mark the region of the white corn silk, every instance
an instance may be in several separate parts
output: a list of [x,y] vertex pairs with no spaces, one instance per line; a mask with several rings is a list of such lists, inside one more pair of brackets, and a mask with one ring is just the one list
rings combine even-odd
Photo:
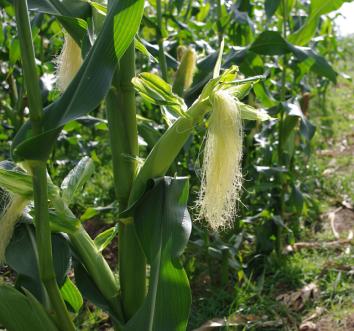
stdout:
[[11,196],[7,205],[2,213],[0,217],[0,265],[5,262],[5,255],[6,249],[12,237],[15,226],[19,218],[22,214],[28,202],[25,198],[19,195]]
[[81,49],[74,40],[68,33],[65,33],[65,39],[63,47],[60,55],[57,60],[57,85],[60,91],[63,93],[71,82],[78,71],[82,63]]
[[208,131],[205,145],[202,171],[201,188],[197,205],[200,209],[199,217],[206,220],[212,230],[218,230],[230,226],[234,220],[242,182],[241,160],[242,156],[242,122],[239,107],[233,96],[224,91],[216,91],[211,99],[213,109],[210,117]]

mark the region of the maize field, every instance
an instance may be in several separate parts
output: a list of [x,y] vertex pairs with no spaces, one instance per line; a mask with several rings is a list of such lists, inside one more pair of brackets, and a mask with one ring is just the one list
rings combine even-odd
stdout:
[[86,330],[149,331],[286,330],[354,330],[353,236],[354,227],[353,130],[353,36],[341,37],[337,23],[338,9],[354,8],[348,0],[0,0],[0,120],[0,329],[11,331],[63,331]]

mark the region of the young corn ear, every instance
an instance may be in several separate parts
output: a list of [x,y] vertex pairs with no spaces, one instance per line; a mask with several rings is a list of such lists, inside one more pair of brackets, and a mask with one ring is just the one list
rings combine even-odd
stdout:
[[242,123],[240,109],[233,96],[224,91],[216,91],[211,99],[212,105],[212,113],[210,117],[208,131],[205,145],[201,181],[201,188],[196,206],[200,208],[199,219],[204,218],[207,222],[212,230],[218,230],[230,226],[236,213],[236,206],[239,199],[239,194],[242,184],[241,157],[242,159]]
[[10,196],[9,200],[0,217],[0,265],[5,262],[5,255],[6,249],[12,237],[13,233],[16,223],[23,212],[28,202],[28,200],[22,196],[16,194],[11,196]]
[[68,33],[64,32],[65,39],[63,47],[61,52],[57,60],[57,86],[60,91],[64,92],[78,71],[82,63],[81,49],[80,48],[72,37]]
[[176,73],[176,76],[173,85],[173,92],[182,97],[184,92],[192,85],[193,79],[194,74],[196,70],[196,64],[197,58],[195,50],[191,47],[187,48],[183,46],[180,46],[177,52],[180,59],[180,65]]

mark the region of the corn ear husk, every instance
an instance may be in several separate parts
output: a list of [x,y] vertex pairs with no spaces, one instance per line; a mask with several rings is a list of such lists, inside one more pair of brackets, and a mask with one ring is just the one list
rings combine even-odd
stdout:
[[192,85],[194,74],[196,70],[196,64],[197,58],[195,50],[191,47],[186,49],[184,46],[183,51],[179,51],[181,58],[181,62],[179,67],[176,73],[176,76],[173,85],[173,92],[182,97],[184,92]]

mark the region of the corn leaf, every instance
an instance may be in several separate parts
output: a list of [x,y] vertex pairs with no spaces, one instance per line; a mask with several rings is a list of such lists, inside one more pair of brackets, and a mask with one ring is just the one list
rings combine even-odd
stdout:
[[[38,263],[38,257],[34,228],[32,225],[24,224],[20,224],[15,230],[13,237],[6,251],[6,263],[16,272],[18,277],[16,282],[16,286],[25,288],[31,292],[37,299],[43,303],[45,300],[41,281],[39,276]],[[55,272],[58,285],[61,286],[65,283],[67,273],[70,267],[71,259],[71,255],[69,245],[66,239],[61,234],[52,234],[53,259]]]
[[94,163],[92,159],[88,157],[83,157],[79,162],[69,173],[62,182],[61,186],[62,194],[62,198],[66,204],[70,204],[72,201],[76,192],[82,188],[89,178],[93,175],[95,168]]
[[329,63],[323,57],[319,55],[309,47],[302,47],[294,45],[288,42],[283,38],[279,32],[273,31],[265,31],[259,35],[255,41],[248,47],[248,50],[256,53],[262,55],[282,55],[290,53],[293,53],[296,58],[301,61],[304,61],[310,58],[313,60],[313,64],[311,65],[310,69],[319,75],[326,77],[332,81],[332,82],[336,82],[336,78],[337,74]]
[[[105,298],[85,268],[80,262],[75,260],[74,265],[75,282],[83,297],[110,314],[111,319],[118,325],[122,324],[118,316],[114,313],[114,309],[110,305],[110,304]],[[117,298],[117,305],[120,304]]]
[[14,288],[6,285],[0,285],[0,324],[7,329],[13,331],[54,331],[58,330],[43,308],[36,299],[27,292],[26,295],[20,292]]
[[0,186],[8,191],[28,198],[32,197],[33,192],[32,181],[32,177],[23,172],[1,168],[0,164]]
[[268,20],[270,20],[276,11],[279,6],[281,1],[279,0],[265,0],[265,12]]
[[[13,163],[8,161],[2,161],[0,164],[0,186],[8,191],[25,197],[29,199],[33,196],[33,190],[32,177],[19,168]],[[59,188],[49,181],[48,186],[48,190],[49,198],[53,198],[57,196]]]
[[56,0],[29,0],[28,3],[29,10],[37,12],[45,13],[56,16],[59,21],[68,33],[73,37],[76,42],[80,45],[85,35],[86,37],[87,25],[85,18],[91,15],[91,9],[89,4],[83,1],[77,0],[66,0],[62,1]]
[[151,273],[148,294],[142,306],[122,330],[127,331],[134,331],[138,330],[153,331],[169,330],[178,331],[186,330],[191,301],[191,293],[187,276],[179,259],[188,241],[191,230],[191,220],[186,206],[188,198],[188,191],[189,187],[187,178],[179,178],[163,177],[153,181],[153,186],[134,207],[134,216],[136,231],[146,256],[147,260],[151,267]]
[[99,252],[102,252],[111,242],[116,236],[118,233],[118,224],[102,232],[98,235],[96,237],[94,240],[94,242]]
[[90,10],[91,10],[90,6],[87,2],[79,0],[28,0],[28,4],[29,10],[48,14],[58,16],[74,17],[78,17],[85,18],[90,15]]
[[75,313],[78,313],[81,308],[83,304],[83,299],[80,292],[73,282],[69,279],[71,278],[66,278],[66,280],[64,284],[60,290],[62,296],[65,301],[71,306]]
[[133,40],[139,26],[143,12],[144,6],[144,0],[130,0],[124,1],[115,1],[107,16],[100,34],[87,56],[79,71],[67,89],[61,97],[53,103],[46,107],[43,121],[44,127],[43,133],[37,136],[33,136],[30,121],[26,122],[18,132],[13,142],[12,149],[13,158],[20,159],[46,160],[63,126],[69,121],[74,120],[96,108],[107,93],[118,61]]
[[319,20],[321,15],[327,14],[340,8],[344,2],[349,2],[352,0],[311,0],[310,9],[310,14],[307,19],[304,25],[303,25],[296,31],[288,37],[289,42],[298,45],[303,46],[308,44],[311,40],[315,33],[318,26]]

